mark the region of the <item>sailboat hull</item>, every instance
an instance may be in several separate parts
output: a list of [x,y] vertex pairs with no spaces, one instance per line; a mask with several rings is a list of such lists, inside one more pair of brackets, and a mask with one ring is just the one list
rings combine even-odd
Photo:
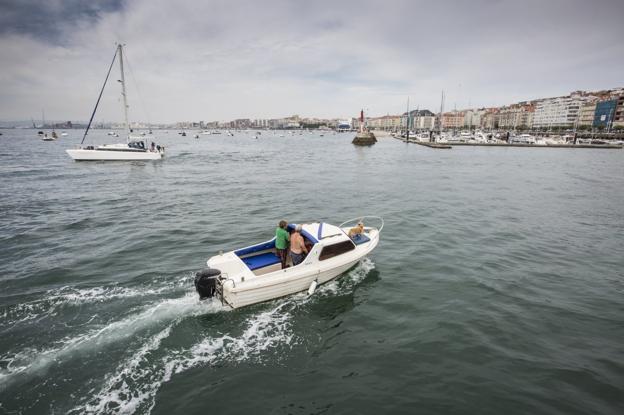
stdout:
[[161,152],[151,151],[142,152],[136,151],[127,151],[119,150],[115,151],[91,149],[68,149],[66,151],[73,160],[78,161],[122,161],[145,160],[158,160],[162,159],[163,155]]

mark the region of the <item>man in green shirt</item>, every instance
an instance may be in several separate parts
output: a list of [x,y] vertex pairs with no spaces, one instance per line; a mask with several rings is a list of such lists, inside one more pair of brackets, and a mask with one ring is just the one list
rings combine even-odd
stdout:
[[290,236],[286,229],[287,225],[287,221],[281,220],[276,230],[276,234],[275,245],[277,254],[280,259],[282,269],[286,268],[287,254],[288,247]]

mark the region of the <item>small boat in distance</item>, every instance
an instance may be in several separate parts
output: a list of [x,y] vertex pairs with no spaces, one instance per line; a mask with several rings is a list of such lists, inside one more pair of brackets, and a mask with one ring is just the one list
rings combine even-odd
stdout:
[[[196,273],[195,286],[201,299],[215,297],[225,305],[236,308],[267,301],[307,290],[311,295],[317,285],[325,283],[337,277],[351,268],[372,251],[378,244],[384,223],[382,218],[373,215],[347,221],[338,226],[320,222],[302,224],[301,234],[308,249],[308,253],[301,263],[293,266],[290,257],[284,270],[275,248],[275,238],[261,243],[214,256],[207,261],[208,268]],[[349,236],[350,227],[346,225],[369,219],[380,221],[380,228],[363,226],[362,232]],[[289,224],[286,228],[290,231],[295,230],[296,224]]]
[[[133,131],[129,128],[128,115],[128,107],[123,62],[123,48],[121,44],[118,44],[101,91],[79,147],[75,149],[65,150],[74,161],[108,161],[161,160],[165,152],[164,146],[156,145],[153,141],[149,147],[141,135],[137,136],[131,135]],[[107,144],[98,146],[82,146],[89,130],[114,63],[117,56],[119,58],[121,77],[120,81],[122,88],[122,92],[125,127],[127,134],[126,143]],[[109,132],[108,135],[119,136],[113,132]]]

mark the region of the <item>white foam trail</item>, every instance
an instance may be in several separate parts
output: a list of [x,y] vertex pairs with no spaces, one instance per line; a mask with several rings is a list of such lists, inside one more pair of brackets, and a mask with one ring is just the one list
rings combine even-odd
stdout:
[[[74,409],[71,413],[92,413],[97,414],[110,413],[127,414],[139,411],[149,413],[155,404],[155,397],[162,384],[171,380],[172,376],[200,366],[222,362],[237,363],[250,360],[262,362],[267,351],[280,346],[292,347],[300,341],[291,330],[292,311],[318,296],[328,296],[350,292],[374,267],[374,263],[366,258],[347,274],[320,287],[312,298],[305,293],[300,293],[281,300],[277,300],[277,304],[269,310],[250,317],[243,333],[238,336],[227,334],[217,337],[208,337],[197,343],[187,350],[167,351],[167,356],[149,365],[145,363],[145,355],[151,353],[153,344],[159,345],[152,338],[130,361],[122,363],[116,372],[106,381],[102,390],[85,405]],[[137,390],[131,388],[122,380],[130,376]]]
[[118,413],[134,413],[148,397],[145,393],[136,393],[132,388],[133,383],[142,378],[141,373],[147,369],[141,369],[149,364],[149,357],[151,353],[159,348],[162,340],[169,336],[173,325],[168,327],[149,339],[139,350],[133,353],[131,357],[118,367],[116,373],[106,381],[101,393],[83,407],[75,408],[68,413],[86,413],[93,414],[117,412]]
[[155,336],[127,361],[122,363],[117,369],[105,382],[101,391],[85,404],[74,409],[69,413],[110,414],[130,414],[136,412],[150,413],[155,403],[155,397],[162,384],[170,380],[173,375],[204,364],[214,363],[218,361],[238,362],[252,358],[262,359],[262,352],[281,344],[292,345],[294,336],[290,331],[290,311],[288,311],[289,301],[284,301],[278,306],[250,318],[246,328],[240,336],[233,336],[229,334],[214,338],[207,338],[196,344],[187,350],[175,351],[167,351],[167,356],[150,364],[148,358],[152,351],[159,347],[161,340],[169,335],[169,328]]
[[188,287],[189,281],[193,278],[192,275],[183,277],[173,281],[152,281],[146,285],[135,287],[121,287],[116,285],[105,287],[97,287],[82,289],[67,286],[57,289],[49,290],[38,299],[33,301],[21,303],[6,309],[1,317],[11,326],[48,316],[52,316],[60,309],[64,307],[79,306],[92,303],[101,303],[121,299],[140,297],[154,296],[168,293],[173,291],[177,288],[183,288]]
[[6,356],[1,359],[9,362],[6,372],[0,374],[0,387],[18,375],[22,375],[43,370],[53,363],[59,363],[66,358],[71,359],[79,351],[92,351],[105,345],[125,339],[139,331],[159,323],[172,321],[182,317],[186,317],[224,310],[223,306],[218,301],[208,301],[200,302],[195,293],[189,293],[183,297],[172,299],[161,300],[157,303],[144,308],[141,312],[129,316],[121,320],[113,322],[101,328],[92,330],[84,334],[64,340],[58,346],[45,350],[24,350],[12,356]]

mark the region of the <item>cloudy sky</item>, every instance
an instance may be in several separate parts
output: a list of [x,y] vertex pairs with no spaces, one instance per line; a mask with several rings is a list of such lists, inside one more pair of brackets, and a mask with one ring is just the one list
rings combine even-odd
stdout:
[[[372,116],[403,112],[409,95],[411,106],[438,110],[442,88],[447,92],[447,108],[493,106],[542,97],[562,95],[577,89],[598,89],[624,86],[624,0],[455,0],[439,1],[397,0],[359,1],[257,0],[89,0],[0,0],[0,120],[40,118],[42,108],[52,120],[88,120],[118,42],[124,42],[129,63],[128,79],[131,119],[155,122],[227,120],[237,118],[272,118],[296,114],[321,117],[354,117],[362,107]],[[116,67],[96,120],[120,120],[118,72]]]

